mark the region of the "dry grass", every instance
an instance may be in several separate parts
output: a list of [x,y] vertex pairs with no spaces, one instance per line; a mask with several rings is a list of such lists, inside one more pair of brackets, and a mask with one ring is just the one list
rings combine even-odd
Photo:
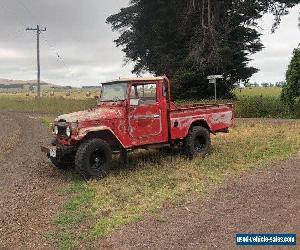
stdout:
[[[52,91],[48,90],[50,91],[42,92],[41,94],[43,98],[62,98],[69,99],[84,100],[88,99],[95,98],[95,96],[99,97],[100,95],[100,91],[94,90],[83,90],[63,91],[57,91],[53,92],[53,97],[51,94]],[[36,93],[28,92],[20,92],[14,93],[10,92],[8,93],[0,92],[0,98],[3,97],[9,97],[13,98],[29,100],[29,101],[35,98],[36,97]]]
[[197,158],[191,161],[177,155],[160,155],[155,151],[146,152],[142,151],[133,153],[130,158],[130,167],[124,167],[119,161],[115,160],[113,169],[108,177],[103,180],[86,182],[76,177],[69,189],[64,191],[71,197],[56,221],[57,230],[52,236],[59,244],[61,249],[70,249],[80,245],[88,246],[93,241],[105,236],[112,231],[120,228],[124,225],[142,219],[145,214],[155,212],[165,204],[179,205],[190,199],[199,199],[213,187],[217,187],[226,180],[226,176],[238,174],[258,166],[263,166],[272,161],[289,157],[300,149],[300,123],[296,122],[272,124],[257,121],[248,123],[241,122],[233,128],[230,134],[221,134],[213,138],[213,153],[205,158]]
[[38,100],[33,97],[16,96],[8,95],[0,95],[0,110],[4,110],[24,112],[39,113],[60,114],[73,112],[75,111],[87,109],[96,106],[97,102],[94,98],[77,99],[58,97],[44,97]]

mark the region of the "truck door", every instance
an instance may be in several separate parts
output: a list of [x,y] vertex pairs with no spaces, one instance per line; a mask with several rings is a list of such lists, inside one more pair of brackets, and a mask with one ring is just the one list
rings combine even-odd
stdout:
[[165,103],[159,102],[157,97],[158,95],[157,83],[141,83],[137,84],[133,84],[131,87],[130,92],[129,122],[129,134],[132,140],[133,145],[140,145],[161,143],[167,140],[166,132],[164,126],[164,116],[166,116],[164,109],[166,105]]

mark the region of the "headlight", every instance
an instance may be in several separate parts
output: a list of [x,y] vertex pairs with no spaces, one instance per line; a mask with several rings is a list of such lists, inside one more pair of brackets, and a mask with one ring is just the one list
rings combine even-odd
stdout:
[[68,127],[66,129],[66,134],[69,138],[71,135],[71,129],[72,128]]
[[59,132],[58,127],[59,126],[55,126],[53,130],[54,134],[57,135],[58,135]]

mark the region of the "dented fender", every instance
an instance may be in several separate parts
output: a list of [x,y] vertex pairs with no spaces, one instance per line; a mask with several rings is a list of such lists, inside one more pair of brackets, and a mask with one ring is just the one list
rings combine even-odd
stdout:
[[193,124],[197,124],[206,125],[210,131],[212,131],[212,127],[210,123],[205,119],[200,117],[193,117],[187,118],[185,117],[181,119],[180,118],[174,119],[172,121],[172,135],[173,135],[172,139],[177,139],[173,136],[176,136],[177,134],[177,138],[179,138],[183,139],[184,138],[188,135],[189,131]]
[[88,134],[94,132],[109,131],[119,142],[123,147],[125,147],[124,145],[119,139],[114,132],[114,131],[110,130],[112,129],[106,126],[94,126],[92,127],[82,128],[80,129],[78,135],[74,138],[79,141],[80,140],[84,139]]

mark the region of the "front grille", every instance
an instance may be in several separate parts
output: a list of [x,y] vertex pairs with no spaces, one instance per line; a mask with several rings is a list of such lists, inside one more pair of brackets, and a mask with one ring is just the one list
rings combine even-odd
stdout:
[[66,120],[60,119],[58,122],[57,127],[58,125],[58,136],[62,136],[65,137],[66,135],[66,129],[67,127]]
[[66,127],[58,126],[58,135],[61,136],[66,136]]

